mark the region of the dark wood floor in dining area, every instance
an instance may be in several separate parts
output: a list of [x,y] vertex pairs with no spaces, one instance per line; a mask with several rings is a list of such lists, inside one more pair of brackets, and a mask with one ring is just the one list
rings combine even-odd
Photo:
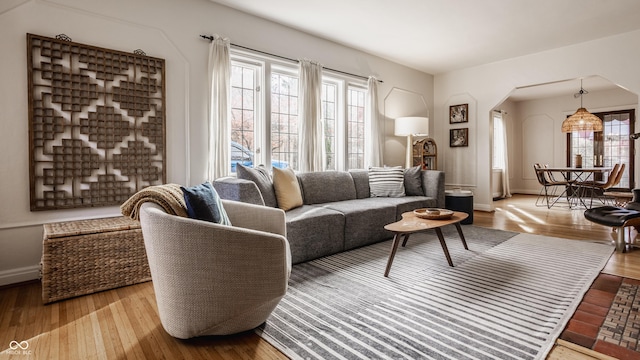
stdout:
[[[57,302],[49,305],[42,305],[40,283],[33,282],[0,288],[0,351],[5,351],[0,358],[23,359],[149,359],[153,358],[190,359],[287,359],[283,354],[252,332],[225,337],[207,337],[185,341],[172,338],[162,328],[157,315],[156,303],[151,282],[130,286]],[[535,196],[517,195],[510,199],[495,202],[496,212],[474,212],[474,225],[493,228],[580,240],[602,240],[611,239],[610,229],[585,221],[581,211],[558,208],[535,207]],[[640,279],[640,251],[624,254],[614,254],[608,263],[603,272],[626,278]],[[559,339],[548,359],[582,359],[607,358],[596,352]],[[28,341],[30,355],[7,355],[11,341]]]

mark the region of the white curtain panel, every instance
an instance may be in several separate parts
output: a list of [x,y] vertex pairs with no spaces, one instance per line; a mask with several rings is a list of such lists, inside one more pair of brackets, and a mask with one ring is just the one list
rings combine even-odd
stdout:
[[375,77],[371,76],[368,79],[368,89],[366,101],[365,116],[365,129],[367,130],[365,133],[365,169],[372,167],[379,167],[383,166],[383,146],[384,140],[382,127],[380,123],[378,108],[378,91],[377,89],[378,81]]
[[324,170],[325,156],[323,129],[321,118],[322,73],[322,65],[305,59],[300,61],[300,85],[299,96],[300,116],[299,121],[298,170],[302,172],[307,172],[320,171]]
[[229,38],[223,38],[217,35],[213,35],[214,39],[210,44],[210,48],[208,66],[208,73],[210,84],[210,96],[208,116],[209,124],[208,150],[209,154],[208,159],[208,173],[209,181],[228,175],[231,166],[230,159],[230,120],[231,116],[230,101],[230,79],[231,75],[230,42]]
[[509,173],[509,156],[508,145],[507,138],[508,140],[507,131],[507,125],[505,119],[505,113],[499,111],[499,116],[494,120],[502,122],[502,134],[494,134],[494,136],[500,136],[503,143],[503,147],[504,153],[503,158],[504,160],[502,176],[502,189],[503,197],[508,198],[512,196],[510,192]]

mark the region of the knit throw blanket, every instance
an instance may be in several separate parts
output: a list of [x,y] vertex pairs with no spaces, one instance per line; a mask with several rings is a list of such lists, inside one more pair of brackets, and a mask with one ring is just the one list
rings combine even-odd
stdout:
[[139,220],[140,207],[145,202],[152,202],[163,208],[167,213],[183,217],[188,217],[183,193],[179,184],[166,184],[146,187],[133,195],[121,205],[120,209],[122,214],[135,220]]

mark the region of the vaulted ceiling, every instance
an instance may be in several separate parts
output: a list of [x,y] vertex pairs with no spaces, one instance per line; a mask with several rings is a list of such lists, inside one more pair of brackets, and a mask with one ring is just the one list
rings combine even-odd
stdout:
[[640,29],[640,0],[634,0],[273,0],[210,0],[353,48],[358,49],[431,74],[436,74],[539,52]]

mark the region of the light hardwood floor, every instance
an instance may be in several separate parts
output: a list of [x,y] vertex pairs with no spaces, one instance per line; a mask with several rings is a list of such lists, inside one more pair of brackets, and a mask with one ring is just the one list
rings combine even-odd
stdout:
[[[0,359],[184,359],[287,359],[281,353],[252,332],[226,337],[209,337],[185,341],[172,338],[163,330],[157,315],[155,299],[151,282],[126,287],[58,302],[48,305],[42,305],[40,282],[32,282],[24,284],[0,288]],[[496,212],[474,212],[474,225],[479,226],[581,240],[609,240],[611,236],[609,229],[586,221],[580,211],[561,208],[534,207],[535,197],[519,195],[507,200],[496,201]],[[603,271],[611,274],[640,279],[640,251],[623,254],[614,254]],[[559,340],[547,359],[578,359],[609,358]],[[8,354],[11,341],[28,341],[27,355],[23,354],[23,350],[16,350],[20,354]]]

